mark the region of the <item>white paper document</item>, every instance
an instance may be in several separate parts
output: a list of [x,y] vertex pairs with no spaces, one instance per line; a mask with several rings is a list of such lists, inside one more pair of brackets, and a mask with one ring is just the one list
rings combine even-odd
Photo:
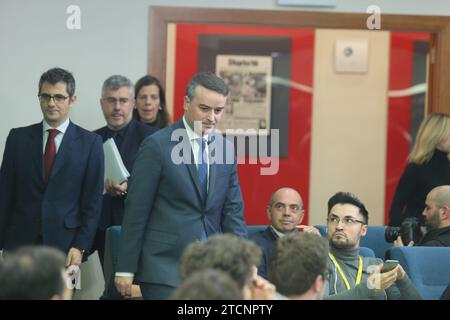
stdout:
[[128,178],[130,175],[123,162],[117,147],[115,143],[113,138],[109,138],[111,139],[106,140],[103,145],[105,162],[105,174],[103,178],[112,180],[115,184],[120,184],[128,180]]

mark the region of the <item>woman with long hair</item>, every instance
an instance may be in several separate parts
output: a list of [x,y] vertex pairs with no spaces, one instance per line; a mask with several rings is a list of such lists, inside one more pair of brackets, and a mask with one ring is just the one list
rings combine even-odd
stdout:
[[135,86],[135,91],[136,107],[133,112],[133,117],[137,120],[160,129],[170,125],[170,117],[167,110],[164,90],[159,80],[151,75],[146,75],[138,80]]
[[450,185],[450,116],[442,113],[432,113],[423,120],[419,128],[413,148],[409,156],[409,163],[399,181],[393,200],[390,211],[390,226],[400,226],[403,220],[407,217],[417,217],[423,226],[423,218],[422,213],[425,207],[425,202],[427,194],[435,187],[442,185]]

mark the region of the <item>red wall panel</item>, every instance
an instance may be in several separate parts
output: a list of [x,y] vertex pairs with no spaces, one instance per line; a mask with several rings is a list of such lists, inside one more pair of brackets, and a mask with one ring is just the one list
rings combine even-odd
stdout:
[[[245,164],[239,164],[239,175],[245,206],[245,218],[248,225],[268,223],[266,211],[271,193],[280,187],[289,186],[299,191],[303,198],[306,213],[303,223],[308,223],[309,174],[310,168],[310,154],[312,103],[312,93],[305,93],[291,87],[290,93],[289,128],[289,142],[288,157],[280,158],[279,171],[275,176],[260,176],[260,164],[249,164],[248,158]],[[190,78],[197,72],[199,34],[236,35],[251,35],[258,36],[262,35],[290,37],[292,41],[291,68],[291,81],[312,87],[313,63],[314,31],[310,29],[263,28],[249,27],[177,24],[176,41],[176,55],[174,99],[174,119],[179,119],[183,113],[183,98],[185,89]]]

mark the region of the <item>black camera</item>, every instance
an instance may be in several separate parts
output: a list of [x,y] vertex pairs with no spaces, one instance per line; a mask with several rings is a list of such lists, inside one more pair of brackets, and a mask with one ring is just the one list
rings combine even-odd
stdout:
[[418,243],[421,237],[421,232],[419,219],[415,217],[406,217],[401,224],[401,227],[387,227],[385,230],[385,240],[391,243],[395,241],[399,235],[400,235],[404,245],[408,245],[412,240],[416,244]]

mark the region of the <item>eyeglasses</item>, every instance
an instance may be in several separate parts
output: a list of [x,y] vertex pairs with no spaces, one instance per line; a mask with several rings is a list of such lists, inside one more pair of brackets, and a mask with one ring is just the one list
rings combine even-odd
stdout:
[[357,223],[359,223],[363,225],[365,225],[367,224],[363,221],[352,218],[354,217],[349,217],[347,216],[343,218],[342,219],[335,215],[331,215],[327,218],[327,222],[330,224],[337,226],[341,220],[343,224],[347,226],[352,226],[356,224]]
[[59,94],[54,95],[50,95],[48,94],[45,93],[38,95],[38,98],[41,103],[49,103],[51,100],[52,98],[56,105],[57,104],[62,104],[70,96],[66,96]]
[[102,98],[102,100],[107,101],[105,102],[111,105],[116,105],[118,101],[120,105],[124,105],[128,103],[131,100],[127,98],[121,98],[117,99],[113,97],[108,97],[106,98]]

